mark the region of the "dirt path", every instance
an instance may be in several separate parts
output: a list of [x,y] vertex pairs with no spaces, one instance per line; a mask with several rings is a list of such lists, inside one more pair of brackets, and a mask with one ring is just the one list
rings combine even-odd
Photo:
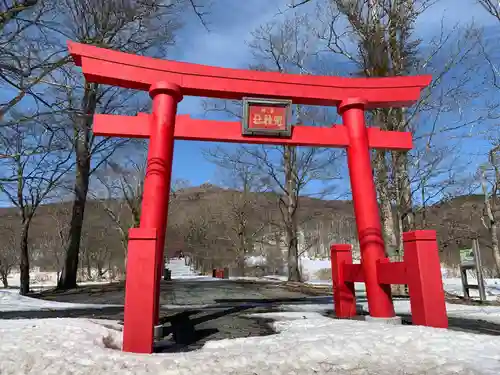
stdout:
[[[298,290],[291,290],[280,283],[266,282],[257,282],[225,280],[209,281],[174,280],[170,282],[162,282],[160,292],[160,305],[201,305],[219,303],[223,301],[231,301],[253,299],[300,298],[311,294]],[[124,301],[124,283],[114,283],[105,285],[83,286],[76,289],[63,292],[51,291],[52,290],[32,294],[31,297],[62,302],[123,305]]]

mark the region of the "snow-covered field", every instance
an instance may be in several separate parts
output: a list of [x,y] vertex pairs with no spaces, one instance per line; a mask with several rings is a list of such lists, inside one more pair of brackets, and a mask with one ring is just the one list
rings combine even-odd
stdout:
[[183,353],[144,355],[125,353],[107,347],[121,347],[121,333],[116,323],[81,319],[57,319],[0,321],[0,333],[2,340],[0,347],[0,374],[5,375],[36,374],[52,375],[67,374],[84,375],[88,374],[125,375],[157,374],[162,375],[233,374],[237,375],[276,374],[290,375],[297,374],[368,374],[372,375],[419,374],[500,374],[500,338],[483,336],[416,326],[395,326],[355,321],[341,321],[329,319],[315,313],[288,313],[258,314],[275,320],[273,327],[278,334],[270,336],[210,341],[200,350]]
[[312,259],[305,257],[300,258],[300,263],[302,274],[304,279],[311,283],[322,283],[326,280],[319,279],[317,273],[323,269],[327,269],[331,270],[331,261],[328,259]]
[[[53,288],[57,285],[58,276],[56,272],[32,271],[30,273],[30,289],[37,291]],[[19,272],[14,272],[9,274],[8,281],[9,287],[20,288],[20,276]],[[86,281],[78,280],[78,285],[97,285],[110,283],[111,281],[107,280],[93,281]]]
[[[490,278],[492,279],[485,279],[485,288],[487,300],[491,301],[495,301],[500,299],[500,279]],[[443,278],[444,289],[448,292],[452,294],[463,296],[463,292],[461,280],[460,278]],[[469,293],[472,298],[479,298],[479,294],[478,290],[470,289]],[[473,284],[477,284],[477,280],[473,279],[468,279],[468,283]]]
[[[484,279],[486,296],[488,301],[500,301],[500,279]],[[445,291],[451,294],[459,296],[463,296],[463,291],[461,282],[461,278],[443,278],[443,286]],[[331,280],[325,281],[317,280],[309,283],[315,285],[331,285]],[[365,287],[364,283],[355,283],[356,291],[363,293],[365,292]],[[479,294],[478,290],[472,290],[468,290],[471,298],[479,300]],[[469,280],[469,283],[474,284],[477,282],[473,280]]]
[[[19,296],[17,290],[7,290],[0,288],[0,311],[13,311],[26,310],[100,307],[102,305],[87,305],[46,301]],[[483,319],[494,322],[500,323],[496,310],[492,307],[483,307],[452,305],[448,305],[449,316],[466,315],[472,319]],[[326,285],[331,286],[331,280],[321,280],[314,277],[319,270],[330,269],[330,261],[305,258],[301,258],[301,267],[308,284],[315,285]],[[32,272],[31,281],[34,290],[54,287],[57,282],[57,276],[55,272]],[[486,292],[488,300],[493,301],[500,299],[500,279],[485,279]],[[463,295],[460,278],[445,278],[443,280],[444,288],[447,292],[458,295]],[[232,277],[229,279],[260,281],[286,281],[286,276],[269,275],[261,278],[253,277]],[[222,280],[208,276],[193,275],[177,276],[177,279],[220,282]],[[400,313],[409,313],[409,301],[395,301]],[[8,281],[13,287],[19,286],[19,274],[12,274]],[[364,283],[356,283],[356,292],[359,297],[364,296],[365,288]],[[88,281],[79,283],[81,285],[100,284],[107,283],[107,281]],[[478,297],[478,291],[470,290],[471,297]],[[475,283],[474,279],[470,277],[469,283]],[[261,260],[256,258],[255,263]],[[322,308],[331,308],[329,305]],[[442,274],[446,275],[445,269]]]
[[[500,324],[500,306],[475,306],[447,303],[446,306],[447,312],[449,317],[476,320],[481,320],[497,324]],[[331,304],[315,304],[293,305],[282,305],[281,309],[285,311],[290,309],[304,311],[312,311],[322,313],[332,311],[333,307],[333,303]],[[411,315],[411,308],[409,300],[399,300],[397,299],[393,301],[396,315]],[[368,312],[368,305],[365,299],[357,302],[357,303],[364,311]]]
[[28,311],[51,310],[79,309],[92,308],[112,307],[117,305],[82,304],[76,303],[69,303],[43,300],[19,295],[19,290],[15,289],[0,289],[0,311]]
[[[318,278],[318,272],[322,270],[331,270],[331,264],[329,259],[312,259],[305,257],[301,257],[300,264],[303,276],[307,284],[316,285],[331,285],[331,279],[324,279]],[[56,272],[34,272],[30,273],[30,285],[33,290],[39,290],[52,288],[56,286],[57,282],[57,276]],[[457,295],[463,295],[462,287],[460,278],[452,277],[447,277],[447,271],[442,269],[444,287],[447,292]],[[487,299],[493,301],[500,297],[500,279],[485,279]],[[287,281],[287,276],[272,275],[261,277],[232,277],[229,279],[234,279],[258,281]],[[209,276],[196,275],[194,273],[189,275],[172,275],[176,279],[214,281],[220,281]],[[9,286],[14,287],[19,287],[19,273],[11,273],[8,278]],[[79,285],[96,285],[109,283],[111,281],[105,280],[99,281],[79,281]],[[250,264],[262,264],[266,260],[262,257],[251,257],[246,261]],[[473,298],[479,296],[477,290],[470,290],[470,294]],[[473,277],[469,277],[469,283],[473,284],[478,283]],[[364,290],[364,284],[360,284],[355,287],[360,291]]]
[[[67,303],[37,299],[18,295],[18,290],[14,289],[0,289],[0,311],[26,311],[49,310],[81,309],[88,308],[119,307],[121,305],[110,305]],[[488,321],[494,323],[500,324],[500,306],[475,306],[451,304],[447,304],[447,310],[450,317],[454,317]],[[303,305],[284,305],[282,309],[289,310],[314,311],[318,312],[331,311],[333,308],[333,302],[324,303],[316,305],[307,304]],[[395,309],[397,314],[409,314],[411,310],[409,301],[405,300],[394,300]],[[185,309],[185,305],[165,305],[164,308],[178,309]],[[368,312],[368,307],[365,300],[360,300],[358,303]],[[190,306],[193,308],[205,308],[216,307],[216,305],[210,305]],[[215,280],[210,278],[206,278],[206,280]]]
[[[117,322],[87,319],[0,320],[0,375],[42,374],[46,375],[127,374],[195,375],[207,373],[249,375],[262,374],[379,374],[500,374],[500,337],[479,335],[417,326],[397,326],[357,321],[333,320],[320,315],[326,310],[333,310],[332,302],[326,304],[310,305],[281,305],[282,313],[254,314],[263,317],[273,318],[276,335],[215,341],[210,341],[200,350],[184,353],[141,355],[120,352],[122,336],[121,329]],[[41,310],[56,310],[110,306],[54,302],[20,296],[17,289],[0,289],[0,311]],[[447,304],[448,316],[484,320],[500,324],[500,307],[487,306],[483,307]],[[323,268],[329,268],[329,262],[309,260],[303,268],[310,275]],[[458,295],[461,291],[460,279],[444,279],[445,289]],[[487,289],[489,297],[500,295],[500,280],[487,279]],[[409,301],[395,300],[396,314],[410,313]],[[331,285],[331,281],[311,279],[310,283]],[[185,279],[220,281],[209,277],[199,276]],[[357,292],[362,296],[364,284],[356,284]],[[367,310],[367,304],[361,298],[359,304]]]
[[[314,285],[331,285],[331,280],[322,280],[317,277],[318,271],[327,269],[331,270],[331,264],[329,259],[323,260],[305,258],[301,258],[301,264],[303,276],[307,280],[306,283]],[[444,290],[449,293],[463,297],[463,293],[461,279],[456,277],[447,277],[448,273],[446,269],[442,269]],[[500,279],[489,278],[485,280],[485,285],[487,300],[494,301],[500,299]],[[468,276],[468,282],[471,284],[477,284],[477,281],[472,273]],[[471,289],[469,292],[472,298],[479,298],[479,291]],[[355,285],[357,290],[364,290],[364,284]]]

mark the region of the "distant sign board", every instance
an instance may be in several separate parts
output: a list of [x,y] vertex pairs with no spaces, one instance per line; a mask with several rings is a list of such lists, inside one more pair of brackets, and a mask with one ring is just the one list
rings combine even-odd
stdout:
[[474,262],[475,260],[474,253],[473,249],[460,249],[460,262],[463,263],[467,263]]
[[243,135],[257,135],[272,136],[289,137],[291,134],[291,106],[292,102],[288,100],[262,99],[252,98],[243,98],[243,110],[242,131]]

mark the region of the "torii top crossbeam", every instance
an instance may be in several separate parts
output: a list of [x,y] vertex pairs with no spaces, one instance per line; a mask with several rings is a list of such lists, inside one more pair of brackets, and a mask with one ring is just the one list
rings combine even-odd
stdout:
[[119,86],[125,88],[148,91],[152,84],[162,80],[180,86],[183,95],[240,100],[244,96],[283,98],[292,100],[294,104],[336,106],[346,97],[362,97],[366,102],[366,108],[406,107],[416,103],[422,90],[431,82],[432,76],[415,76],[376,78],[346,78],[327,76],[298,75],[224,68],[150,58],[72,42],[68,42],[69,50],[76,64],[82,68],[85,77],[90,82]]

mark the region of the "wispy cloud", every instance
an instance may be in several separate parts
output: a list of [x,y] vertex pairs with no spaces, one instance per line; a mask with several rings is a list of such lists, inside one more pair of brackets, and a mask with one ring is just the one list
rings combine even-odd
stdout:
[[[214,66],[234,68],[247,68],[252,61],[252,56],[247,44],[251,39],[251,33],[259,26],[273,19],[280,9],[284,9],[287,2],[286,0],[254,0],[250,1],[218,0],[213,5],[207,18],[209,22],[209,30],[208,32],[192,14],[186,16],[186,26],[179,35],[172,56],[176,60]],[[201,112],[201,100],[197,98],[185,98],[178,109],[182,113],[190,113],[194,115]]]
[[451,28],[458,24],[465,25],[473,22],[478,26],[482,26],[486,27],[494,25],[499,22],[492,17],[478,4],[476,0],[439,0],[416,21],[416,30],[418,34],[429,36],[436,33],[443,24],[445,28]]
[[[215,66],[237,68],[245,68],[252,62],[252,54],[246,43],[251,40],[251,32],[261,25],[273,20],[280,9],[284,9],[291,0],[216,0],[208,18],[210,23],[208,32],[192,14],[186,16],[186,26],[179,35],[176,47],[170,57],[177,60]],[[487,28],[495,24],[495,20],[491,17],[473,0],[439,0],[434,6],[423,14],[416,22],[416,34],[424,40],[428,40],[439,33],[441,28],[450,30],[458,24],[464,25],[473,22],[478,26],[483,26]],[[214,174],[214,167],[203,159],[201,150],[211,145],[198,142],[179,142],[176,146],[176,157],[174,167],[174,174],[178,177],[190,179],[193,184],[199,184],[212,178]],[[199,116],[203,112],[200,98],[188,97],[181,102],[179,113],[189,113],[194,116]],[[311,12],[313,5],[302,9]]]
[[225,67],[247,67],[249,60],[250,54],[245,42],[250,40],[252,31],[266,22],[271,20],[286,3],[285,0],[272,1],[266,0],[239,1],[229,0],[220,0],[215,2],[208,17],[210,31],[205,30],[202,25],[190,16],[189,23],[179,36],[175,53],[180,60],[209,65],[215,65]]

